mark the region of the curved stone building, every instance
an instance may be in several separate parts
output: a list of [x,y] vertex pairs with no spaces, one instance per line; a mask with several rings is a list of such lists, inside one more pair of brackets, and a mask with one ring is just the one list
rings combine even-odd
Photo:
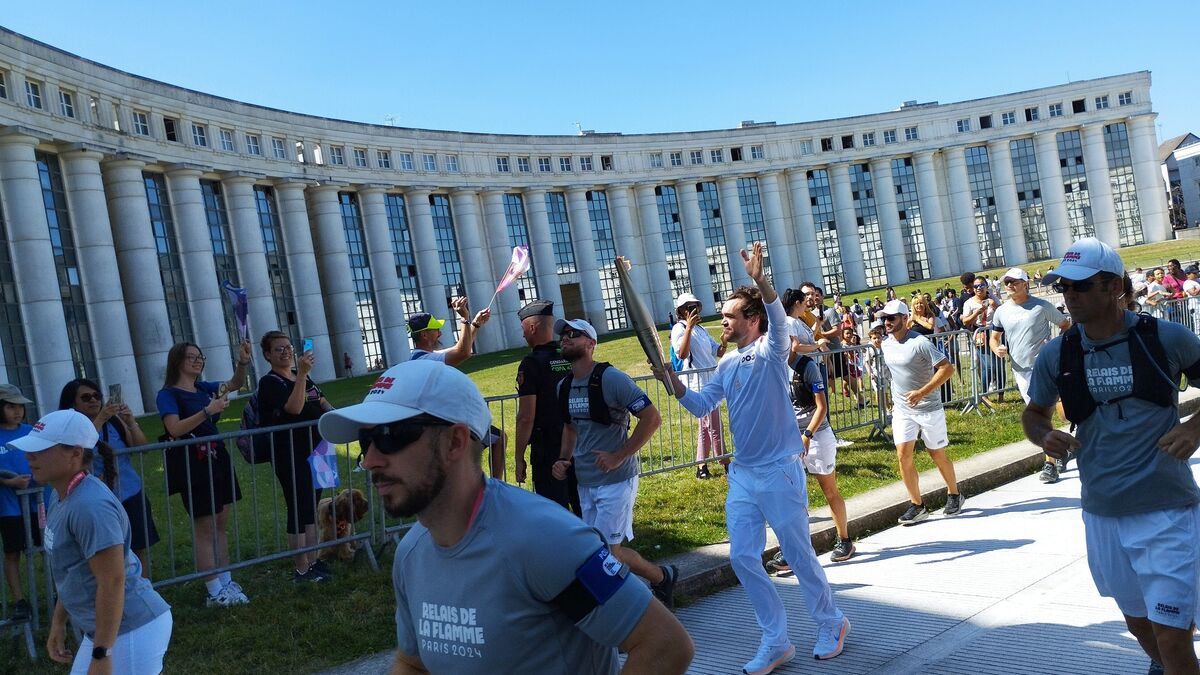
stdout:
[[793,124],[744,122],[736,129],[632,135],[586,132],[577,136],[501,135],[399,128],[315,117],[226,99],[127,74],[0,28],[0,346],[0,377],[18,385],[44,409],[53,407],[62,383],[80,374],[123,385],[126,400],[137,411],[152,408],[171,343],[189,339],[206,351],[210,376],[227,377],[234,333],[220,288],[225,279],[248,290],[251,336],[276,328],[315,342],[318,381],[342,375],[345,354],[356,372],[408,358],[404,315],[420,308],[448,318],[447,298],[465,293],[475,309],[486,304],[517,243],[530,245],[534,269],[492,305],[496,317],[478,336],[483,352],[522,345],[516,310],[529,297],[551,298],[570,316],[586,316],[601,332],[625,325],[610,264],[617,253],[637,262],[633,277],[663,321],[682,290],[715,301],[746,280],[736,253],[748,240],[768,241],[770,272],[780,287],[811,277],[831,289],[862,289],[1057,256],[1077,237],[1092,234],[1119,246],[1169,238],[1150,96],[1150,73],[1139,72],[949,104],[909,102],[892,112]]

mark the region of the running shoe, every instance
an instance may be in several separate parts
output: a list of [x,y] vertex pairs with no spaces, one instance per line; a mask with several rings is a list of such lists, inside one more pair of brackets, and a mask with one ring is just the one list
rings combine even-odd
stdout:
[[947,500],[943,512],[943,516],[954,516],[960,513],[965,498],[960,494],[952,494],[947,496]]
[[210,595],[206,600],[206,606],[216,606],[227,607],[250,603],[247,597],[235,583],[231,582],[222,588],[218,594],[214,596]]
[[927,519],[930,514],[927,508],[922,504],[910,504],[909,507],[898,519],[898,523],[905,526],[910,526]]
[[709,479],[712,477],[708,467],[706,464],[698,466],[695,473],[697,479]]
[[678,577],[678,568],[674,565],[668,565],[664,566],[659,566],[663,574],[663,580],[657,584],[652,585],[652,590],[655,596],[669,609],[674,609],[674,590]]
[[815,659],[820,660],[832,659],[840,654],[843,650],[845,639],[852,627],[848,619],[844,617],[840,621],[830,622],[819,629],[816,643],[814,647],[813,655]]
[[1056,483],[1059,478],[1059,470],[1055,462],[1046,462],[1044,465],[1042,470],[1039,475],[1039,479],[1042,483],[1051,484]]
[[776,574],[786,574],[791,572],[791,568],[780,549],[766,564],[766,568],[769,573]]
[[1067,471],[1068,462],[1074,457],[1074,453],[1068,453],[1065,457],[1055,460],[1055,464],[1059,474],[1064,473]]
[[317,571],[311,567],[304,573],[297,571],[293,571],[292,580],[294,584],[313,583],[323,583],[328,581],[328,578]]
[[761,645],[754,658],[743,666],[743,673],[747,675],[767,675],[780,666],[792,660],[795,656],[795,648],[791,643],[780,646]]
[[323,559],[318,558],[310,567],[310,571],[314,571],[328,580],[332,580],[333,576],[332,571]]
[[830,558],[832,562],[841,562],[847,560],[853,556],[856,550],[852,540],[848,538],[838,538],[832,550]]

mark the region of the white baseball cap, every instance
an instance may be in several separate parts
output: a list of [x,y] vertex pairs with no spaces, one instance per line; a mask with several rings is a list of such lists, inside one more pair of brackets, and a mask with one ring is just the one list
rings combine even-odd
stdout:
[[1003,280],[1014,279],[1025,281],[1029,280],[1028,274],[1022,269],[1018,267],[1014,267],[1005,272],[1002,278]]
[[881,318],[888,315],[909,315],[909,309],[907,305],[900,300],[896,299],[887,302],[882,309],[876,312],[876,317]]
[[29,434],[8,443],[10,445],[26,453],[38,453],[58,444],[72,447],[93,448],[97,443],[99,436],[94,424],[89,418],[74,409],[50,412],[34,424]]
[[424,414],[450,422],[465,424],[477,439],[487,439],[491,422],[491,415],[481,393],[471,379],[456,369],[439,362],[423,359],[404,362],[390,368],[379,376],[361,403],[325,413],[319,420],[319,430],[322,437],[334,443],[345,443],[357,440],[359,430],[364,427],[401,421]]
[[594,328],[590,323],[583,319],[572,319],[570,320],[558,319],[555,324],[554,329],[555,334],[560,334],[569,327],[585,332],[593,341],[597,341],[597,334]]
[[699,299],[694,294],[685,292],[679,295],[675,300],[674,307],[678,309],[683,306],[690,303],[701,304]]
[[1064,254],[1059,265],[1045,275],[1042,283],[1051,284],[1061,278],[1073,281],[1080,281],[1091,277],[1101,272],[1105,272],[1120,276],[1124,275],[1124,263],[1115,250],[1097,238],[1089,237],[1078,240],[1070,246]]

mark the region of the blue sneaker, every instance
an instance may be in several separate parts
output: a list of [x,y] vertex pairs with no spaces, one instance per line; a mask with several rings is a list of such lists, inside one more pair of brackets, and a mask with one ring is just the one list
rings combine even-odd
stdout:
[[851,628],[851,624],[845,616],[842,620],[824,625],[819,630],[813,653],[815,659],[820,660],[832,659],[840,654],[843,650],[845,639]]
[[742,671],[747,675],[766,675],[782,665],[792,660],[795,655],[795,648],[791,643],[780,646],[761,645],[754,658],[745,664]]

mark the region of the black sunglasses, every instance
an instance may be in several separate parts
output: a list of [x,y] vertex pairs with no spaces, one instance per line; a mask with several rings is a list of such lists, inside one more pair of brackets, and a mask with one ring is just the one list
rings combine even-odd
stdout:
[[582,337],[590,337],[585,331],[573,329],[565,329],[560,335],[564,337],[572,339],[576,339]]
[[1093,279],[1094,280],[1076,281],[1069,285],[1059,282],[1051,283],[1051,288],[1056,292],[1061,294],[1070,291],[1078,293],[1085,293],[1089,291],[1101,281]]
[[83,393],[79,395],[79,399],[83,402],[100,401],[103,399],[99,393]]
[[888,314],[882,316],[882,320],[886,322],[887,321],[891,321],[903,317],[907,316],[903,314]]
[[374,445],[376,450],[385,455],[396,454],[419,439],[427,428],[451,427],[454,423],[427,415],[421,415],[416,417],[392,423],[358,430],[358,439],[360,450],[358,461],[360,465],[369,448]]

